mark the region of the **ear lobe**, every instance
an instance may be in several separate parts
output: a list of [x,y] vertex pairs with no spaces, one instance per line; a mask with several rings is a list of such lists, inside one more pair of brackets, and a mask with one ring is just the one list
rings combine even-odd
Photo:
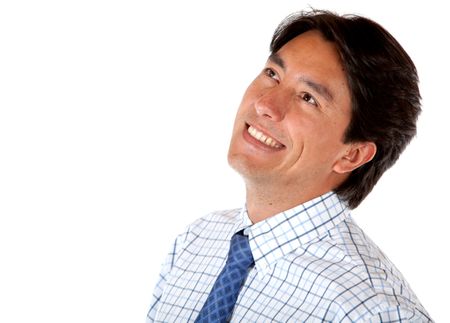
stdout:
[[376,153],[376,147],[375,143],[371,142],[365,142],[361,143],[352,143],[349,148],[343,156],[334,164],[333,169],[336,173],[343,174],[348,173],[372,160]]

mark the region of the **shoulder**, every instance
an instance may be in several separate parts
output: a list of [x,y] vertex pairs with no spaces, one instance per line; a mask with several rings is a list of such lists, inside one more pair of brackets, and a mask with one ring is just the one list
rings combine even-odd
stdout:
[[210,226],[235,224],[239,219],[240,214],[242,209],[237,208],[235,209],[224,210],[216,211],[212,212],[198,219],[191,224],[189,227],[190,229],[198,227],[204,228]]
[[388,322],[393,320],[408,320],[412,322],[427,322],[431,320],[415,294],[401,273],[391,261],[350,217],[339,225],[333,233],[334,240],[346,254],[346,267],[351,269],[332,283],[336,285],[334,289],[342,292],[337,294],[334,302],[342,316],[350,322]]
[[195,240],[211,239],[214,240],[231,232],[236,225],[240,221],[242,209],[238,208],[234,209],[215,211],[199,218],[187,226],[184,232],[177,237],[177,243],[181,249],[188,244]]
[[228,227],[233,226],[238,222],[241,214],[241,209],[237,208],[237,209],[224,210],[216,211],[210,213],[198,219],[189,225],[186,231],[189,233],[196,233],[198,234],[202,232],[217,231],[217,230],[222,231],[227,229]]

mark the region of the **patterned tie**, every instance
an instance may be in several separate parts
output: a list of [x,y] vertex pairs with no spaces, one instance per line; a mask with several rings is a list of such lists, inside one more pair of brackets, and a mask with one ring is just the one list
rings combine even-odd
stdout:
[[253,266],[254,262],[247,236],[243,235],[243,230],[233,236],[231,240],[231,244],[226,264],[216,281],[206,301],[195,322],[198,323],[225,322],[229,319],[237,299],[240,290],[247,276],[250,267]]

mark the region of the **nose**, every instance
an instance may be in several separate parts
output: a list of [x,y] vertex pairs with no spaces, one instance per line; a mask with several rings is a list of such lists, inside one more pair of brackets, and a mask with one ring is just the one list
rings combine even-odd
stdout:
[[280,121],[284,119],[287,110],[288,102],[288,94],[278,88],[272,88],[268,90],[257,99],[255,103],[255,107],[257,115],[267,118],[271,119],[273,121]]

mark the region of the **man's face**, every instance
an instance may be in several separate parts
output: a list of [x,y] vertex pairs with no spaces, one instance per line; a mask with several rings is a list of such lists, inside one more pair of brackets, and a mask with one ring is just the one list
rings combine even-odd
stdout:
[[336,175],[333,169],[337,161],[342,158],[348,148],[342,141],[351,117],[350,96],[346,76],[337,51],[333,43],[324,40],[318,31],[310,31],[296,37],[287,43],[276,53],[269,58],[264,69],[250,85],[245,93],[237,114],[228,155],[229,163],[248,181],[256,183],[268,183],[284,185],[313,185],[322,186],[330,182],[330,178]]

